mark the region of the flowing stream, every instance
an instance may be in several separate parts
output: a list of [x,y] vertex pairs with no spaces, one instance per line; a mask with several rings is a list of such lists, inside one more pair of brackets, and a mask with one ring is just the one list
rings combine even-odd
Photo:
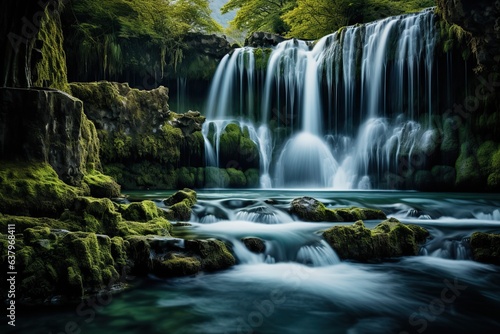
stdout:
[[[236,266],[224,271],[166,280],[151,276],[141,281],[132,289],[100,304],[58,308],[54,306],[41,309],[30,309],[18,316],[18,330],[36,327],[40,333],[66,333],[65,326],[73,322],[84,333],[216,333],[495,333],[500,327],[500,267],[471,261],[469,237],[475,231],[500,233],[500,199],[495,195],[374,191],[350,191],[258,190],[238,191],[222,189],[198,192],[198,201],[190,221],[192,226],[176,227],[173,233],[182,238],[214,237],[228,242],[238,262]],[[389,216],[427,228],[432,235],[421,248],[419,256],[397,258],[378,263],[360,263],[340,260],[321,236],[321,231],[335,225],[348,223],[313,223],[301,221],[287,213],[291,199],[305,195],[315,197],[330,207],[358,206],[380,208]],[[266,250],[261,255],[249,252],[240,240],[244,237],[257,237],[265,240]],[[169,193],[139,192],[129,194],[133,199],[164,199]],[[365,221],[368,227],[374,227],[380,221]]]

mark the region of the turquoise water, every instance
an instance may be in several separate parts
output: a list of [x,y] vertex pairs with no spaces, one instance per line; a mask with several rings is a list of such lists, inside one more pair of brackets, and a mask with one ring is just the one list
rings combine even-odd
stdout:
[[[174,232],[187,237],[217,237],[230,243],[239,263],[229,270],[190,277],[165,280],[152,277],[132,281],[134,285],[129,291],[89,304],[29,309],[19,313],[16,332],[24,333],[267,333],[496,333],[500,327],[500,267],[471,261],[467,238],[475,231],[500,233],[500,196],[496,194],[465,194],[374,191],[338,192],[290,190],[254,191],[207,190],[198,192],[198,203],[194,209],[191,227],[177,227]],[[422,247],[420,256],[393,259],[380,263],[365,264],[333,260],[335,255],[322,241],[320,232],[336,223],[303,223],[286,213],[291,199],[305,195],[315,197],[331,207],[358,206],[379,208],[404,222],[422,225],[431,231],[431,239]],[[242,248],[239,239],[246,236],[256,236],[266,240],[267,254],[255,255]],[[159,192],[136,192],[129,194],[131,199],[162,199],[170,194]],[[367,225],[374,226],[379,221],[368,221]]]

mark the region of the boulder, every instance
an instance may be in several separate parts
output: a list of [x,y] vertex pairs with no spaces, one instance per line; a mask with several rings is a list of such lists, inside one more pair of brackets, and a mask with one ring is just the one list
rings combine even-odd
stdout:
[[228,250],[224,242],[214,239],[210,239],[206,240],[185,240],[185,249],[200,259],[203,270],[210,271],[225,269],[234,265],[235,265],[236,261],[232,254]]
[[306,221],[319,222],[323,221],[336,222],[363,220],[387,219],[386,215],[380,210],[354,207],[350,208],[332,209],[326,208],[324,204],[314,198],[308,197],[295,198],[291,203],[290,213],[296,215],[301,219]]
[[175,193],[171,196],[164,200],[164,204],[168,206],[168,208],[165,214],[168,219],[173,220],[184,220],[186,221],[190,219],[192,211],[192,207],[196,204],[197,200],[197,196],[195,191],[187,188],[182,190]]
[[260,254],[265,252],[266,248],[265,242],[262,239],[253,237],[245,237],[247,238],[242,238],[241,240],[245,245],[247,249],[254,253]]
[[429,232],[423,228],[416,225],[407,225],[403,224],[393,217],[379,224],[372,230],[366,228],[362,220],[356,222],[350,226],[335,226],[323,232],[323,236],[325,239],[336,252],[341,259],[353,260],[365,262],[394,257],[418,255],[419,245],[424,242],[429,235]]
[[491,234],[479,232],[476,232],[471,235],[470,243],[473,259],[480,262],[489,263],[500,265],[500,234]]

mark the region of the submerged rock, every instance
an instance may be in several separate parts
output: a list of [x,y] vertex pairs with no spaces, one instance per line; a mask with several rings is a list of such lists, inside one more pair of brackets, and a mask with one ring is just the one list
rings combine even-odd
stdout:
[[429,232],[423,228],[416,225],[407,225],[403,224],[393,217],[379,224],[372,230],[366,228],[364,224],[361,220],[356,222],[350,226],[336,226],[324,231],[323,236],[330,245],[337,253],[340,258],[365,262],[373,260],[377,260],[385,258],[416,255],[418,254],[419,244],[423,243],[429,235]]
[[260,254],[265,252],[266,248],[265,242],[262,239],[253,237],[245,237],[247,238],[242,238],[241,241],[246,245],[247,249],[254,253]]
[[350,207],[352,208],[330,209],[326,208],[324,204],[314,198],[308,197],[295,198],[291,203],[290,213],[297,215],[301,219],[307,221],[319,222],[323,221],[336,222],[366,220],[385,219],[387,218],[383,211],[374,209]]
[[500,234],[491,234],[479,232],[476,232],[471,235],[470,243],[473,259],[480,262],[489,263],[500,265]]

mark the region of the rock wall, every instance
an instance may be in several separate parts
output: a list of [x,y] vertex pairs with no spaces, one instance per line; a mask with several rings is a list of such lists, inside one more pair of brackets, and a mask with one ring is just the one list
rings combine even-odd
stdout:
[[463,0],[437,0],[438,10],[442,17],[450,23],[455,24],[461,27],[472,35],[471,42],[473,51],[477,59],[478,71],[498,70],[500,58],[500,0],[479,0],[475,1]]
[[83,113],[83,105],[81,101],[60,91],[45,89],[0,88],[0,103],[3,107],[0,111],[0,160],[17,160],[40,161],[49,163],[64,182],[73,185],[80,185],[87,168],[91,169],[100,167],[99,154],[99,144],[94,126]]

